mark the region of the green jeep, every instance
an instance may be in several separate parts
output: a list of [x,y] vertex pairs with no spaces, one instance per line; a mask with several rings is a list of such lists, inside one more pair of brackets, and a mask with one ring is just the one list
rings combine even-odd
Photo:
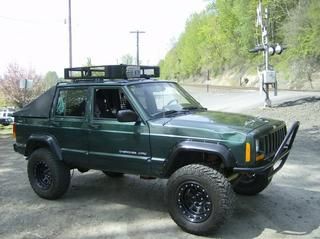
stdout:
[[267,187],[275,173],[281,169],[287,159],[300,123],[295,122],[288,133],[284,121],[261,118],[238,114],[210,111],[204,108],[182,88],[176,82],[157,80],[160,72],[159,67],[145,66],[111,65],[64,69],[66,82],[59,83],[22,109],[14,114],[15,122],[13,129],[16,139],[13,150],[24,155],[28,161],[28,176],[32,189],[41,197],[47,199],[57,199],[66,193],[70,183],[70,169],[78,169],[81,173],[91,169],[100,170],[110,177],[118,177],[124,174],[135,174],[145,178],[168,178],[166,198],[169,212],[173,220],[183,229],[188,232],[201,235],[210,233],[223,223],[232,210],[234,199],[234,192],[245,195],[255,195]]

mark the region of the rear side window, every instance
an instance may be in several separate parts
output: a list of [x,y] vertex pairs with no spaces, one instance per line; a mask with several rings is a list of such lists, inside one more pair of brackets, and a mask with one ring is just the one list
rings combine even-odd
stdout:
[[65,90],[60,90],[59,93],[58,99],[56,104],[55,113],[56,116],[60,116],[65,117],[65,116],[80,117],[84,117],[86,111],[87,93],[87,89],[67,89]]

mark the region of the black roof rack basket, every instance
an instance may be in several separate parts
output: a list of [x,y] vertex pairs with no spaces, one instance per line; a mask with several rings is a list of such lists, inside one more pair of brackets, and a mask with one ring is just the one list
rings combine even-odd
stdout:
[[157,66],[147,66],[125,65],[103,65],[101,66],[90,66],[70,68],[64,68],[64,78],[74,80],[97,79],[122,79],[143,78],[148,79],[152,77],[160,77],[160,68]]

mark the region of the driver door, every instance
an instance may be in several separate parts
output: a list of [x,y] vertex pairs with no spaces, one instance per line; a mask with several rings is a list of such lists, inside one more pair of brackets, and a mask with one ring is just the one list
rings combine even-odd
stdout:
[[130,109],[135,111],[132,107],[128,98],[121,88],[113,87],[105,87],[103,88],[93,88],[91,92],[92,99],[91,102],[93,102],[89,123],[89,163],[91,168],[102,169],[107,171],[111,171],[129,173],[136,173],[148,175],[150,171],[149,161],[151,156],[150,150],[149,133],[149,129],[148,125],[142,122],[118,122],[116,115],[117,111],[125,109]]

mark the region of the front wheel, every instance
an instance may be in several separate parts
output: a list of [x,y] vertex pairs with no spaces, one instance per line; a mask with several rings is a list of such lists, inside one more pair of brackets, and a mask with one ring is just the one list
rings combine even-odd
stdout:
[[68,189],[70,182],[70,170],[63,162],[58,160],[52,152],[45,148],[41,148],[34,151],[31,155],[28,161],[28,176],[31,186],[36,194],[41,197],[47,199],[56,199],[62,196]]
[[184,230],[191,233],[199,235],[205,235],[212,232],[224,223],[225,219],[230,215],[233,207],[234,195],[231,185],[224,176],[212,168],[203,165],[191,164],[183,167],[179,169],[169,178],[167,188],[167,197],[169,212],[173,220]]
[[265,173],[263,174],[247,174],[241,175],[239,180],[233,187],[234,191],[239,194],[242,195],[252,196],[257,194],[264,190],[270,183],[273,177],[269,177],[269,173],[270,173],[272,169]]

